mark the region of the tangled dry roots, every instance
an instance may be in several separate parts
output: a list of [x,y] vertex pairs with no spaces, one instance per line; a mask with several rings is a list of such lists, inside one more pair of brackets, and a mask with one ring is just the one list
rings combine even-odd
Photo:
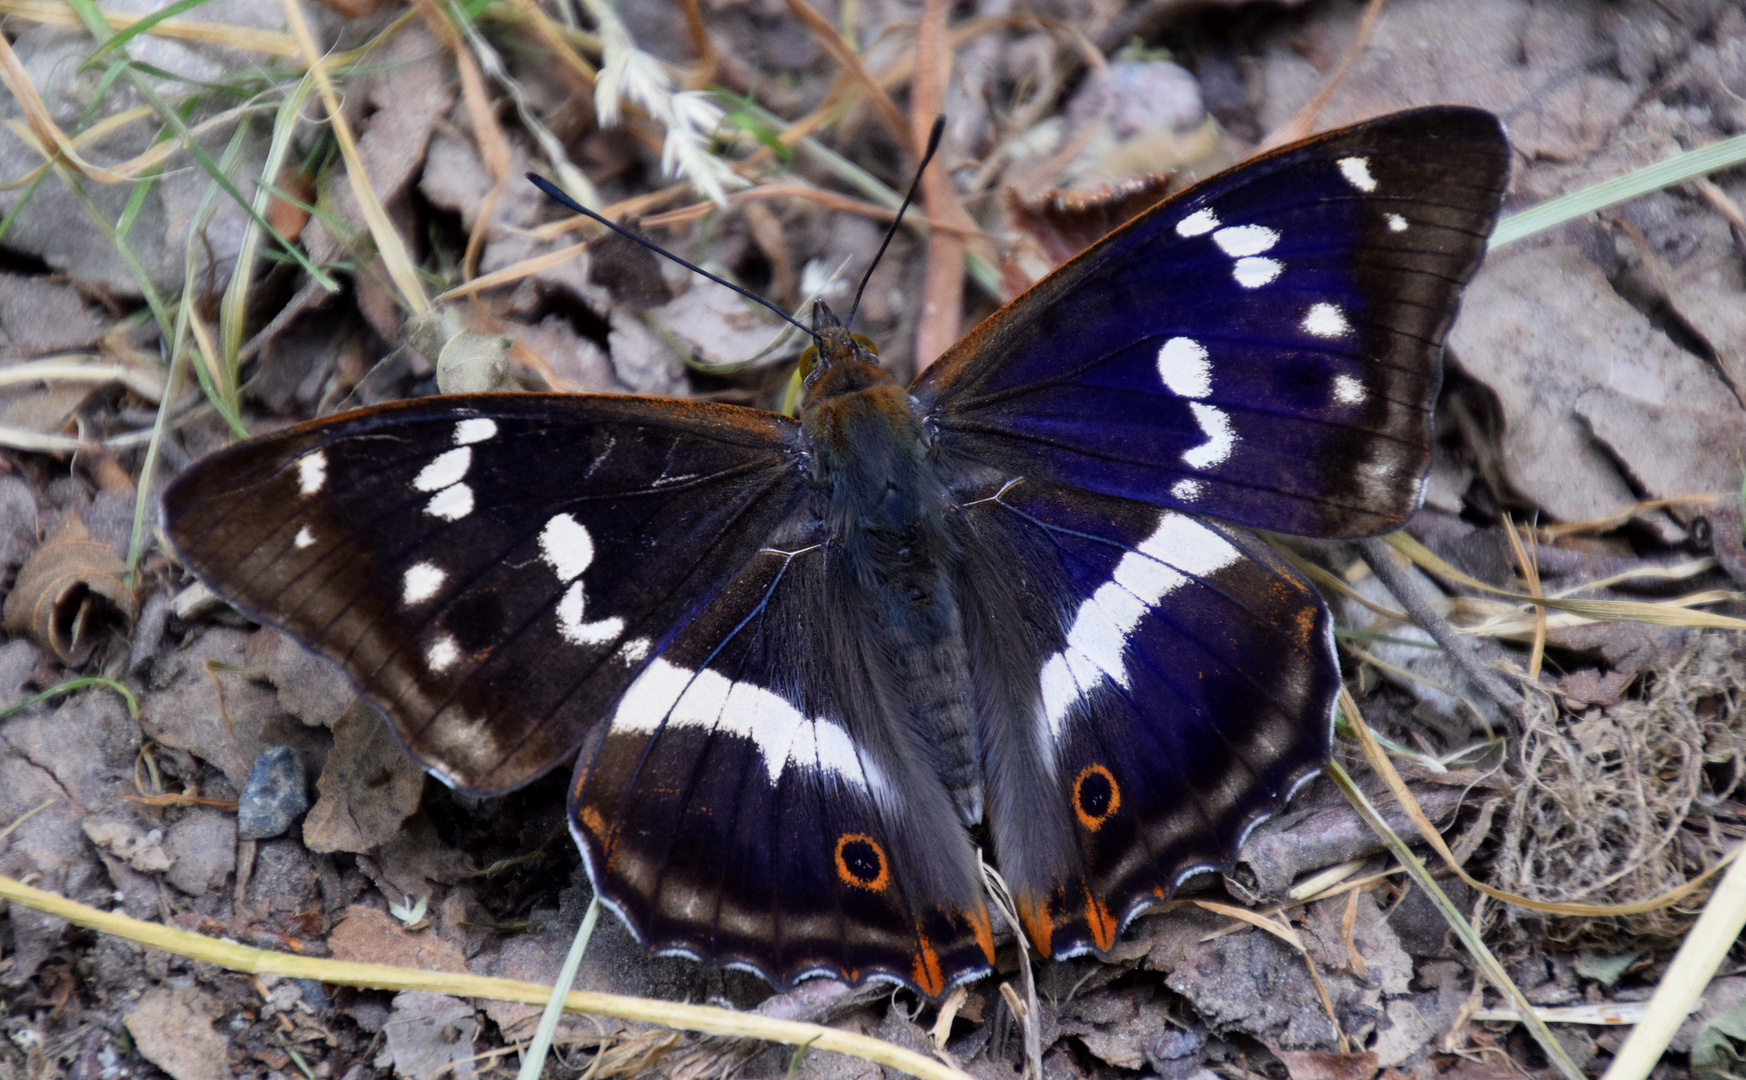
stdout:
[[[1542,900],[1624,903],[1653,898],[1715,863],[1738,839],[1739,823],[1746,810],[1732,799],[1746,766],[1746,654],[1738,635],[1714,631],[1695,633],[1684,657],[1669,670],[1655,675],[1643,698],[1569,715],[1545,699],[1530,714],[1521,749],[1524,778],[1511,794],[1510,810],[1494,865],[1494,884]],[[1613,921],[1617,930],[1632,934],[1667,935],[1682,932],[1702,902],[1702,892],[1674,908]],[[1581,935],[1589,921],[1560,919],[1539,929],[1565,941]]]

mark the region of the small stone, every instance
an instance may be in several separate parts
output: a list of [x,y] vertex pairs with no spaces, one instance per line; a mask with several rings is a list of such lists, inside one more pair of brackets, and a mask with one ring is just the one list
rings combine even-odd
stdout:
[[256,760],[239,801],[237,817],[237,835],[239,840],[268,839],[284,835],[309,807],[303,764],[289,746],[274,746],[264,751]]

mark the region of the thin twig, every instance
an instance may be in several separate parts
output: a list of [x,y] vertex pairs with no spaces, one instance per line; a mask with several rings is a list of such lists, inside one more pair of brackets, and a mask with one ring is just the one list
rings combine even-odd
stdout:
[[[852,76],[873,104],[882,122],[901,145],[913,152],[922,145],[926,135],[926,127],[915,132],[880,83],[866,67],[861,58],[840,35],[827,19],[804,0],[787,0],[790,11],[812,34],[843,70]],[[917,113],[932,118],[934,112]]]
[[1482,645],[1456,633],[1446,620],[1432,607],[1408,572],[1395,562],[1393,549],[1381,538],[1357,541],[1363,559],[1416,623],[1438,643],[1485,694],[1495,702],[1519,731],[1524,718],[1519,694],[1489,666],[1489,658],[1481,655]]

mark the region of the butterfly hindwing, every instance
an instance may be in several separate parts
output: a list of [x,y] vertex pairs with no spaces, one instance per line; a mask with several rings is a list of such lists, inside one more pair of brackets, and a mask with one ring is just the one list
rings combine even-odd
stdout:
[[800,498],[791,422],[770,414],[700,403],[518,394],[415,400],[305,425],[229,448],[204,460],[165,492],[164,525],[183,562],[245,612],[282,627],[342,665],[359,689],[386,713],[411,754],[445,781],[470,792],[503,791],[529,781],[569,754],[629,681],[757,549]]
[[1113,233],[987,320],[919,378],[913,388],[950,451],[1022,475],[1203,513],[1253,527],[1320,537],[1372,535],[1394,527],[1416,508],[1429,458],[1431,412],[1440,382],[1439,353],[1463,286],[1475,270],[1497,211],[1507,170],[1507,148],[1497,119],[1476,109],[1432,108],[1406,112],[1322,136],[1254,159],[1172,198]]
[[852,650],[831,651],[832,637],[844,631],[826,600],[829,568],[815,519],[802,514],[701,612],[642,673],[579,756],[569,804],[574,833],[601,893],[650,947],[753,970],[780,984],[820,973],[856,981],[879,976],[934,994],[987,970],[992,960],[991,930],[972,851],[937,778],[892,738],[902,731],[871,711],[869,698],[854,691],[864,675]]
[[997,857],[1034,944],[1057,957],[1110,947],[1126,922],[1195,871],[1228,866],[1246,829],[1279,808],[1297,784],[1318,770],[1330,746],[1332,704],[1339,685],[1328,614],[1308,582],[1256,540],[1177,511],[1022,479],[965,504],[966,547],[1002,572],[970,577],[964,604],[979,647],[972,661],[1020,697],[984,734],[990,786],[1023,775],[1022,798],[990,798],[989,823]]

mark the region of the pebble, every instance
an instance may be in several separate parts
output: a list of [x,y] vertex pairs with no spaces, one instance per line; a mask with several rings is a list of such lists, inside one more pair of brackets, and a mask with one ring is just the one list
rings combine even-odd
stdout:
[[290,746],[275,746],[267,749],[256,759],[239,802],[237,817],[237,836],[239,840],[267,839],[283,835],[309,808],[304,766]]

